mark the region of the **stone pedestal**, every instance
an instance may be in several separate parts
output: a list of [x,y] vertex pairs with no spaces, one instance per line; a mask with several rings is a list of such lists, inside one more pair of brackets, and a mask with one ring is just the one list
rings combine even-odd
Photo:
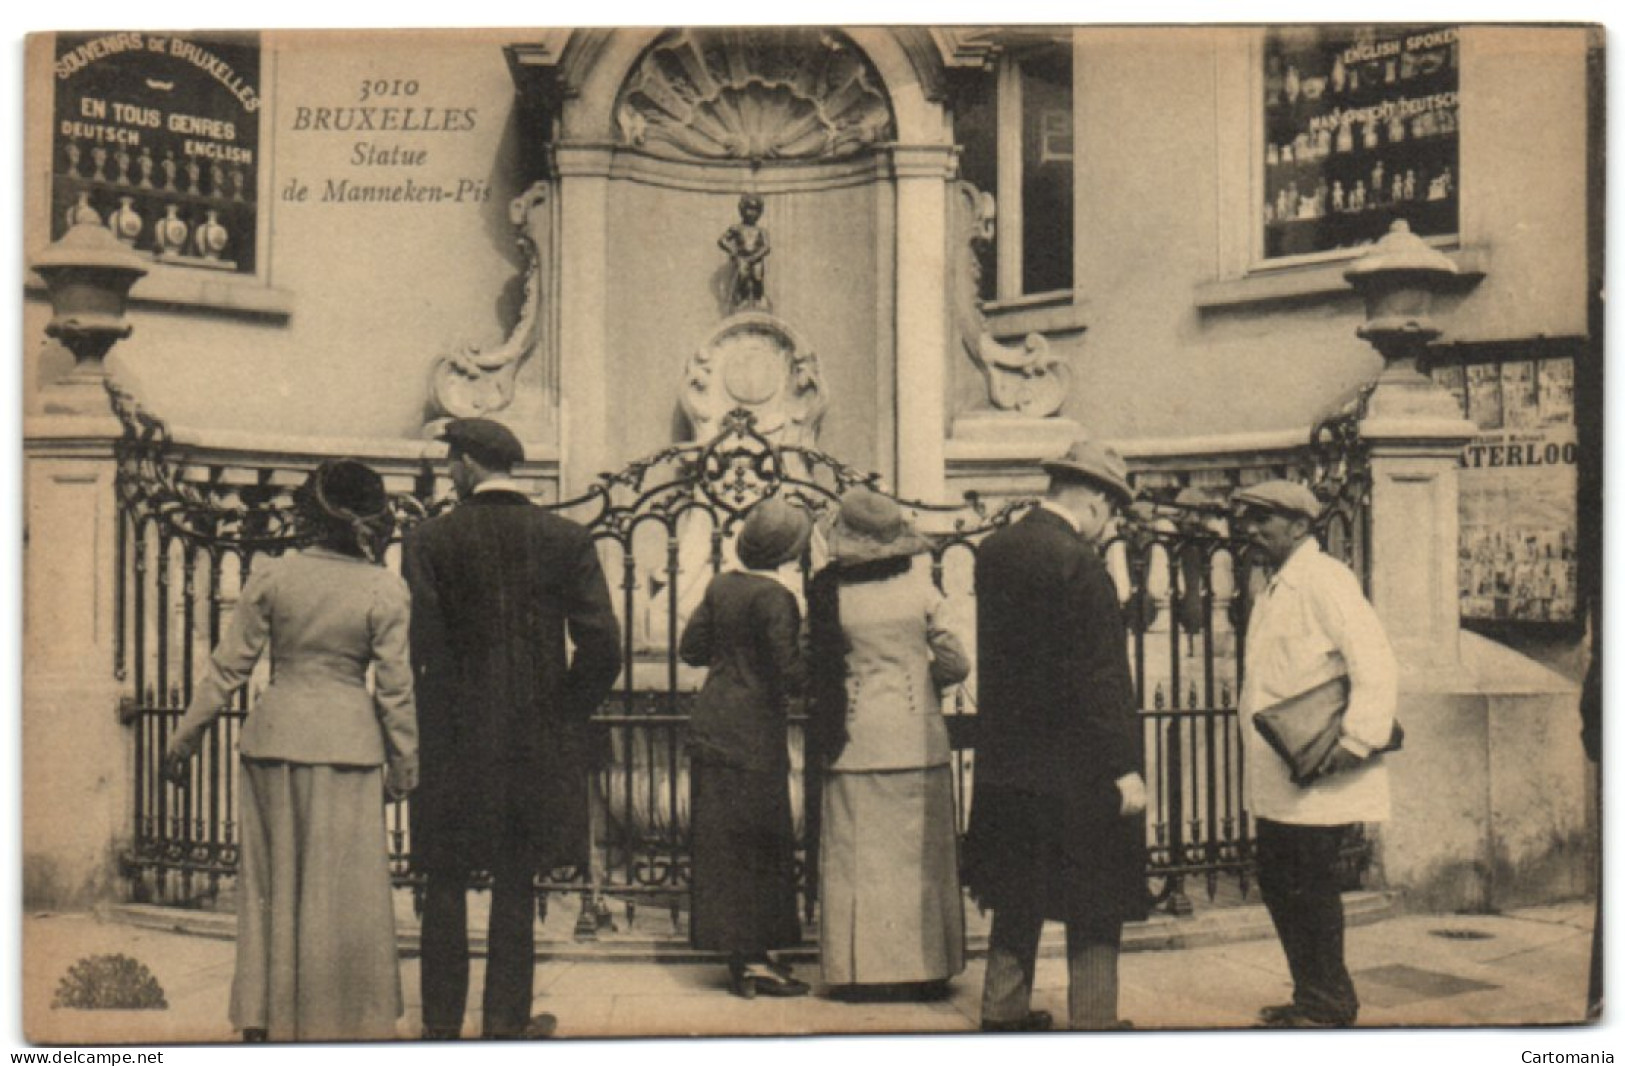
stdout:
[[[118,891],[117,854],[130,838],[133,760],[131,733],[118,722],[118,704],[124,688],[115,673],[116,609],[115,584],[117,516],[112,445],[121,432],[117,420],[106,414],[32,416],[25,422],[25,569],[23,631],[23,882],[25,907],[79,907],[110,898]],[[81,401],[88,389],[76,389],[70,398]],[[48,389],[44,406],[55,403]]]
[[939,146],[899,146],[894,149],[897,212],[896,299],[896,434],[897,492],[905,498],[934,502],[944,500],[949,336],[948,301],[948,186],[954,162],[953,148]]
[[607,148],[560,146],[557,153],[561,209],[559,304],[561,427],[561,495],[566,499],[585,491],[600,474],[610,468],[609,413],[609,387],[607,370],[608,200],[610,152]]

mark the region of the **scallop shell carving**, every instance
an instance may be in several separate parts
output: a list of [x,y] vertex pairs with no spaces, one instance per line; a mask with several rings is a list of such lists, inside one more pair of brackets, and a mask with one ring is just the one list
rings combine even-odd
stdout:
[[839,32],[796,28],[706,28],[671,31],[650,48],[624,83],[616,112],[623,142],[667,157],[712,160],[796,160],[840,158],[892,138],[892,113],[880,79],[856,45]]

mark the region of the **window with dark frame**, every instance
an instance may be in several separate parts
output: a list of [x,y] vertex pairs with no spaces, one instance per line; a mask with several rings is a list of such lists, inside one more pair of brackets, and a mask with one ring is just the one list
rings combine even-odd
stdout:
[[169,35],[130,33],[63,33],[56,36],[50,234],[54,241],[76,222],[94,222],[107,227],[136,252],[168,265],[239,274],[254,274],[257,261],[260,51],[257,35]]
[[1379,240],[1397,218],[1407,220],[1412,231],[1424,237],[1457,234],[1459,227],[1459,31],[1449,26],[1396,27],[1319,26],[1270,29],[1265,36],[1264,121],[1263,256],[1268,260],[1354,248]]
[[1061,39],[1021,39],[1004,44],[992,69],[963,84],[955,103],[955,137],[961,148],[960,176],[981,190],[993,193],[997,204],[996,239],[981,250],[981,298],[1004,301],[1056,292],[1069,292],[1073,286],[1074,195],[1073,186],[1072,50],[1069,35]]

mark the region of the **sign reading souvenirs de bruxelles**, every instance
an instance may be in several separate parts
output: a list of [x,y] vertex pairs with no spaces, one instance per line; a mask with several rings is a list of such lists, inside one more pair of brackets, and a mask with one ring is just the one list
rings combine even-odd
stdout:
[[99,221],[137,250],[167,262],[217,269],[253,270],[261,105],[259,41],[255,34],[185,36],[139,32],[57,35],[54,58],[53,189],[52,233],[55,238],[77,221]]

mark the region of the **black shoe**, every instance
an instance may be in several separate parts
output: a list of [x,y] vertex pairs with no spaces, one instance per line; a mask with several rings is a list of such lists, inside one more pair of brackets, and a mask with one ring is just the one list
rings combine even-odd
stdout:
[[268,1042],[268,1030],[264,1028],[243,1028],[241,1038],[243,1043],[264,1043]]
[[555,1034],[557,1027],[557,1018],[549,1013],[540,1013],[530,1018],[518,1031],[506,1030],[490,1030],[486,1032],[485,1039],[518,1041],[529,1040],[541,1040],[550,1038]]
[[1341,1028],[1353,1025],[1353,1019],[1342,1021],[1316,1016],[1294,1005],[1284,1010],[1272,1011],[1270,1018],[1265,1018],[1262,1011],[1257,1028],[1284,1029],[1320,1029]]
[[1069,1027],[1074,1031],[1090,1031],[1097,1032],[1130,1031],[1137,1029],[1132,1021],[1124,1019],[1117,1019],[1107,1022],[1074,1024]]
[[809,985],[789,975],[788,967],[779,967],[764,961],[730,964],[730,989],[734,995],[749,999],[762,995],[776,997],[790,997],[807,995],[810,990]]
[[1288,1002],[1263,1007],[1258,1013],[1257,1020],[1262,1024],[1271,1025],[1278,1021],[1295,1013],[1298,1009],[1295,1003]]
[[1040,1010],[1031,1010],[1021,1019],[1005,1020],[982,1019],[980,1029],[985,1032],[1031,1032],[1050,1031],[1053,1026],[1053,1017],[1049,1012]]
[[459,1040],[461,1036],[461,1027],[437,1026],[424,1025],[421,1038],[424,1041],[438,1042]]

